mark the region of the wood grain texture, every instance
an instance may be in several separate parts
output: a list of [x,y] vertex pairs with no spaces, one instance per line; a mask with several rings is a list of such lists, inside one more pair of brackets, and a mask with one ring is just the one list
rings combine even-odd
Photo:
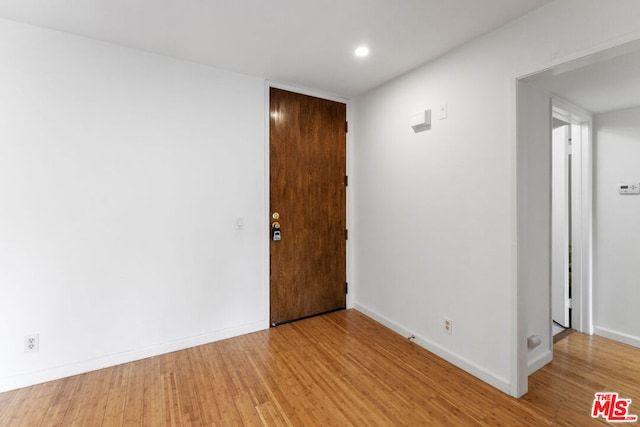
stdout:
[[595,392],[616,390],[622,398],[632,398],[631,413],[640,414],[640,350],[602,338],[575,333],[555,344],[555,361],[530,377],[530,392],[522,399],[511,398],[414,344],[354,310],[346,310],[239,337],[10,392],[0,394],[0,426],[362,426],[534,426],[555,425],[572,426],[607,425],[604,420],[589,417]]
[[270,210],[278,213],[282,241],[271,241],[271,283],[270,287],[271,323],[276,324],[345,307],[346,255],[346,189],[345,185],[346,167],[346,104],[271,88],[270,93]]

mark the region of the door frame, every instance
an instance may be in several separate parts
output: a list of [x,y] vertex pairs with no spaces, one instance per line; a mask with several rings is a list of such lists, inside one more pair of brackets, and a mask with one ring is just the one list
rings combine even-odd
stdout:
[[264,288],[266,304],[264,311],[264,321],[265,329],[270,327],[270,308],[271,304],[270,293],[270,240],[269,235],[271,227],[270,214],[270,119],[269,115],[270,107],[270,89],[275,88],[346,104],[346,112],[347,120],[350,124],[346,137],[346,170],[349,181],[346,191],[346,223],[350,238],[346,242],[346,279],[348,284],[348,292],[346,296],[346,309],[353,308],[356,288],[354,283],[351,265],[353,247],[351,243],[354,230],[352,219],[352,195],[355,184],[352,171],[353,155],[353,128],[351,124],[351,103],[350,99],[333,94],[293,85],[265,79],[264,92],[265,105],[264,110],[265,142],[264,140],[265,178],[263,220],[261,228],[264,237],[265,271]]
[[[570,249],[571,245],[569,228],[571,221],[569,214],[572,187],[570,178],[571,164],[573,160],[571,154],[571,137],[572,125],[564,120],[561,116],[552,112],[552,117],[550,121],[552,125],[551,140],[551,239],[551,260],[550,264],[551,270],[550,276],[551,292],[551,313],[552,325],[556,323],[565,328],[572,326],[570,303]],[[561,120],[564,125],[556,127],[556,120]],[[552,352],[552,345],[548,351]]]
[[552,117],[558,117],[571,125],[571,150],[572,154],[571,175],[571,227],[572,267],[572,297],[571,324],[573,329],[589,335],[593,334],[592,303],[592,273],[593,253],[592,249],[593,233],[593,146],[592,139],[593,119],[590,113],[573,104],[556,96],[552,98]]
[[[635,50],[640,44],[640,33],[633,33],[560,57],[554,58],[545,62],[514,69],[511,75],[511,103],[509,123],[513,142],[510,147],[511,171],[512,180],[511,187],[512,248],[511,255],[511,277],[512,281],[511,292],[511,343],[510,396],[521,397],[528,392],[528,357],[527,336],[529,332],[527,319],[528,309],[526,296],[529,283],[520,273],[519,254],[528,244],[523,238],[518,228],[522,218],[519,209],[520,199],[528,197],[519,191],[519,181],[526,172],[525,168],[518,164],[518,152],[528,143],[519,130],[518,107],[520,98],[518,92],[519,84],[531,77],[545,72],[560,73],[605,60],[625,51]],[[576,327],[586,333],[593,333],[592,311],[575,323]],[[583,244],[590,248],[593,244],[592,224],[593,220],[592,210],[589,210],[589,218],[582,223],[589,233],[590,239]],[[583,305],[592,304],[592,290],[590,289],[579,296]],[[581,269],[591,284],[592,278],[592,266],[583,265]],[[592,170],[593,146],[591,142],[587,149],[589,161],[587,165]],[[582,204],[592,203],[592,192],[582,199]],[[592,187],[592,172],[590,181],[584,185]],[[584,252],[583,256],[592,255]]]

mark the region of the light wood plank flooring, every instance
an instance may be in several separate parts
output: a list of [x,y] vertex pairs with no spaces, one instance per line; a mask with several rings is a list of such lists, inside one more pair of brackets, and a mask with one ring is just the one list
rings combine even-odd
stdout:
[[574,333],[556,343],[554,362],[530,377],[530,392],[522,399],[513,399],[419,347],[354,310],[348,310],[306,320],[227,340],[18,390],[0,394],[0,426],[263,426],[429,426],[486,425],[527,426],[608,424],[602,419],[592,420],[590,413],[595,391],[617,391],[621,397],[633,399],[631,413],[640,414],[640,350],[601,338]]

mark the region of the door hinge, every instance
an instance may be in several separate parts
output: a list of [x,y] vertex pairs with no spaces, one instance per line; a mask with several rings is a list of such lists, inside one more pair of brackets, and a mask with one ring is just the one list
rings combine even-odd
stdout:
[[345,285],[345,294],[348,294],[348,282],[346,282]]
[[345,229],[345,240],[348,240],[348,229]]
[[345,186],[348,186],[348,176],[345,176]]
[[571,298],[569,298],[568,301],[568,307],[569,309],[573,309],[573,303]]
[[345,133],[348,133],[348,121],[346,121],[345,124]]

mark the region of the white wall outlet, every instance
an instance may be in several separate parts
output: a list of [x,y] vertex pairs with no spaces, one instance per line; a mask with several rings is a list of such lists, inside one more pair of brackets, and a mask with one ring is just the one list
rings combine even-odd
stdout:
[[39,334],[33,334],[25,336],[24,343],[24,352],[26,353],[39,351]]
[[452,320],[448,318],[445,317],[443,320],[443,328],[444,332],[450,335],[452,335]]

